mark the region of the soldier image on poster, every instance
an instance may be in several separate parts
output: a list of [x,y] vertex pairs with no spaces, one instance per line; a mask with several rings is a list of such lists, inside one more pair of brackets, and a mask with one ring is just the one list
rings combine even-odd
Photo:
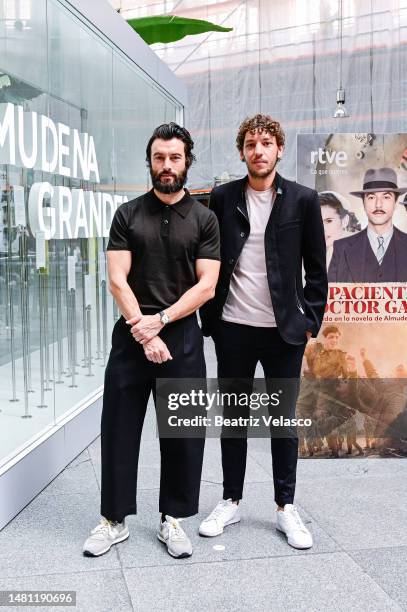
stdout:
[[310,456],[314,455],[314,450],[322,447],[322,439],[324,436],[332,457],[339,457],[339,451],[342,447],[343,440],[347,433],[340,428],[353,416],[353,411],[343,402],[337,402],[335,398],[340,380],[348,378],[348,354],[339,347],[341,333],[337,326],[329,325],[322,330],[323,342],[311,342],[306,346],[305,355],[308,368],[301,386],[300,394],[297,402],[299,413],[303,417],[311,418],[313,422],[312,428],[302,432],[303,442],[305,442]]

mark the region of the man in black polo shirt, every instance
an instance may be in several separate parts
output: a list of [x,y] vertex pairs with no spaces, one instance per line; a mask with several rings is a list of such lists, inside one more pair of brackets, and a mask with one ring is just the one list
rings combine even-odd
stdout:
[[[196,310],[214,295],[220,267],[219,230],[216,215],[192,198],[184,186],[188,169],[194,159],[193,142],[188,131],[173,122],[156,128],[147,146],[146,154],[153,186],[150,192],[118,207],[112,223],[107,255],[110,289],[123,316],[115,324],[112,339],[112,348],[106,370],[101,429],[102,471],[101,508],[102,520],[84,544],[84,555],[99,556],[129,536],[124,517],[136,513],[137,470],[141,435],[148,400],[156,378],[206,378],[202,334],[196,318]],[[191,543],[177,519],[197,514],[204,445],[203,438],[160,438],[161,472],[159,510],[162,514],[157,537],[167,545],[168,552],[177,559],[192,555]]]

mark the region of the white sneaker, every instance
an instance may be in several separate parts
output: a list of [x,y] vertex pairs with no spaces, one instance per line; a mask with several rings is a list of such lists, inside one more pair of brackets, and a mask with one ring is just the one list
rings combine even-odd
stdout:
[[199,529],[199,534],[202,536],[211,537],[219,535],[223,532],[225,527],[238,522],[241,520],[239,506],[238,504],[233,503],[231,498],[220,501],[208,517],[201,522]]
[[276,510],[276,528],[287,536],[288,544],[297,549],[304,549],[311,548],[313,544],[312,536],[308,529],[304,525],[295,506],[291,504],[286,504],[283,511]]
[[184,558],[192,556],[192,545],[189,538],[181,527],[178,520],[168,515],[165,515],[165,521],[159,523],[159,529],[157,535],[158,539],[165,544],[170,555],[176,558]]
[[102,516],[100,524],[95,527],[91,532],[91,534],[84,543],[83,552],[84,555],[93,557],[101,555],[109,551],[112,545],[126,540],[129,536],[129,532],[124,519],[122,523],[116,522],[112,522],[103,517]]

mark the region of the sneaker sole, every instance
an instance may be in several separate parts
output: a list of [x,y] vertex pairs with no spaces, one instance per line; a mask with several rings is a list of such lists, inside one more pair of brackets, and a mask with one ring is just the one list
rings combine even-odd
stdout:
[[224,532],[224,528],[230,525],[240,522],[241,518],[240,517],[238,518],[236,520],[236,518],[229,520],[231,521],[226,522],[224,526],[221,530],[216,533],[212,534],[208,534],[202,533],[199,529],[199,535],[202,537],[215,537],[222,534]]
[[311,545],[307,546],[299,546],[293,545],[291,542],[290,543],[286,534],[283,530],[276,526],[276,530],[285,535],[287,539],[287,543],[292,547],[296,549],[303,550],[305,550],[313,547],[313,542]]
[[167,552],[174,558],[178,559],[187,558],[192,556],[192,552],[190,553],[184,552],[186,553],[181,553],[180,555],[176,555],[169,550],[166,540],[159,535],[161,534],[157,534],[157,539],[158,537],[159,541],[166,545],[167,548]]
[[127,534],[119,539],[118,539],[113,542],[104,550],[96,554],[86,550],[83,551],[83,555],[89,557],[97,557],[107,553],[111,548],[113,546],[118,543],[120,543],[124,541],[128,538],[130,534],[128,532]]

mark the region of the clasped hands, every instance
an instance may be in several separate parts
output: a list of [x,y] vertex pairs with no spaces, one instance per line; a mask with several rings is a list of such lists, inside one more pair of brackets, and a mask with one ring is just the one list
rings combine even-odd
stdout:
[[131,326],[130,332],[135,340],[142,345],[147,359],[155,363],[163,363],[172,358],[167,346],[161,338],[157,335],[163,326],[158,314],[154,315],[138,315],[126,321],[127,324]]

